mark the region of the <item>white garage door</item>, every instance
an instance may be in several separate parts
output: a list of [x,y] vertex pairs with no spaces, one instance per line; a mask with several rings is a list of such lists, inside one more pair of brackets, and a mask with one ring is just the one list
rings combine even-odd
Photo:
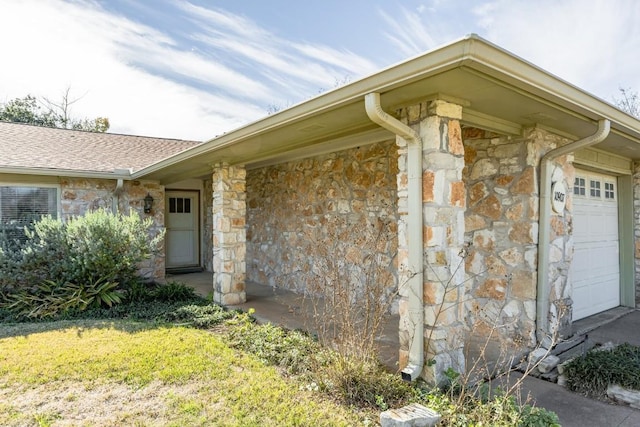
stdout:
[[577,170],[574,186],[573,211],[573,228],[575,248],[574,257],[571,268],[571,275],[573,286],[573,320],[577,320],[620,305],[619,243],[618,226],[618,207],[617,178],[612,176]]

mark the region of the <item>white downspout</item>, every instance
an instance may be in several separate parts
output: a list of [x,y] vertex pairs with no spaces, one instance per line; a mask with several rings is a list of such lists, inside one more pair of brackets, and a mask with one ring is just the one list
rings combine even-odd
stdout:
[[116,187],[113,194],[112,199],[112,211],[115,216],[118,213],[119,197],[123,190],[123,179],[118,177]]
[[568,153],[602,142],[608,136],[610,129],[610,121],[602,118],[598,123],[598,129],[594,134],[579,140],[555,149],[545,154],[540,161],[540,190],[539,213],[538,260],[537,297],[537,332],[539,344],[549,332],[549,282],[548,278],[549,270],[550,221],[552,200],[550,196],[552,173],[550,166],[553,160]]
[[379,93],[370,93],[365,96],[365,107],[367,114],[372,121],[407,141],[408,209],[407,227],[409,272],[411,276],[408,280],[408,305],[409,317],[414,329],[409,349],[409,358],[408,365],[402,370],[402,379],[412,381],[418,378],[422,372],[424,364],[424,317],[423,294],[423,227],[422,204],[422,142],[418,133],[408,126],[384,112],[381,106]]

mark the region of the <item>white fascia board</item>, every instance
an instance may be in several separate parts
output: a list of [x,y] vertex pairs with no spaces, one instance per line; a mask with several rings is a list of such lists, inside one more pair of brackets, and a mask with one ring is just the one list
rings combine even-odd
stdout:
[[477,71],[491,78],[497,83],[513,89],[518,89],[524,94],[541,100],[587,120],[596,121],[601,118],[608,118],[614,127],[635,138],[640,138],[640,121],[600,99],[549,73],[529,62],[475,35],[472,34],[456,41],[382,70],[374,74],[333,90],[215,138],[195,147],[165,159],[133,173],[131,178],[136,179],[183,161],[236,144],[254,136],[276,129],[361,99],[368,93],[378,92],[384,95],[385,91],[456,68],[462,67]]
[[133,173],[132,178],[136,179],[157,171],[176,163],[190,159],[204,153],[212,152],[237,143],[270,130],[282,127],[287,125],[361,99],[370,92],[383,92],[411,81],[458,67],[463,64],[457,62],[464,58],[464,46],[461,42],[457,42],[400,64],[392,66],[377,73],[342,87],[334,89],[310,100],[305,101],[208,141],[200,145],[163,160]]
[[30,168],[23,167],[0,167],[0,174],[34,175],[37,176],[53,176],[79,178],[100,179],[118,179],[131,180],[132,178],[131,173],[112,173],[108,172],[86,171],[63,169]]

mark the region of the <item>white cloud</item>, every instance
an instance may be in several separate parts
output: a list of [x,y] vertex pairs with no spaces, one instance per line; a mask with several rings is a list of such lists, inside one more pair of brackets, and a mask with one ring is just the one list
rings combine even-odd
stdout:
[[0,92],[7,99],[33,94],[57,100],[67,86],[71,86],[72,96],[83,96],[73,107],[75,115],[81,117],[108,116],[112,124],[111,132],[130,133],[182,138],[205,139],[258,117],[262,110],[253,105],[223,96],[216,96],[165,77],[151,73],[143,65],[153,64],[153,68],[176,72],[199,79],[212,78],[220,85],[228,85],[234,90],[248,90],[266,97],[261,85],[187,52],[177,51],[175,42],[168,36],[154,29],[106,12],[94,3],[70,3],[50,0],[5,2],[0,19],[0,33],[3,40],[13,39],[19,41],[3,48],[3,58],[9,66],[0,67]]
[[228,57],[238,61],[242,59],[254,64],[254,68],[264,77],[273,84],[280,85],[279,89],[298,100],[321,89],[334,86],[335,82],[349,75],[361,76],[372,72],[378,68],[373,62],[350,51],[336,49],[321,45],[283,39],[263,29],[256,23],[244,17],[226,11],[207,9],[187,3],[177,3],[190,15],[192,22],[201,28],[201,33],[191,34],[193,39],[204,43],[211,48],[225,51]]
[[400,7],[401,15],[400,17],[393,16],[388,13],[381,10],[379,12],[382,17],[390,27],[390,30],[384,32],[387,37],[405,56],[412,56],[432,48],[436,45],[435,41],[431,34],[429,26],[421,20],[428,13],[423,15],[423,11],[411,12],[404,8]]
[[637,24],[640,20],[640,2],[633,0],[541,0],[534,2],[500,0],[488,3],[475,10],[484,36],[539,66],[580,87],[608,100],[616,94],[618,85],[640,88],[639,62],[635,53],[640,51],[640,30]]
[[422,5],[415,10],[400,8],[398,12],[379,11],[390,28],[386,31],[387,39],[406,55],[414,55],[474,32],[487,39],[571,83],[609,101],[616,95],[619,86],[640,90],[640,62],[636,53],[640,51],[640,2],[632,0],[492,0],[483,2],[463,0],[452,2],[433,0],[426,6]]
[[[181,0],[163,2],[161,9],[178,13],[173,18],[192,25],[182,25],[180,30],[154,28],[127,17],[110,12],[94,1],[33,0],[4,0],[0,17],[0,39],[15,42],[3,44],[3,65],[0,70],[0,102],[30,94],[57,100],[69,85],[72,97],[83,97],[73,107],[73,114],[78,117],[109,116],[113,132],[195,139],[208,139],[266,115],[268,105],[287,105],[301,100],[351,74],[358,75],[375,70],[373,63],[348,51],[278,38],[248,19],[222,10],[202,8]],[[194,43],[185,47],[185,39]]]
[[319,45],[294,43],[292,47],[312,59],[331,65],[359,76],[371,73],[377,70],[378,66],[371,61],[350,51],[334,49],[326,46]]
[[[154,16],[166,24],[164,28],[155,28],[142,23],[148,13],[127,17],[108,11],[101,2],[86,0],[2,0],[0,19],[0,37],[3,41],[0,75],[0,102],[30,94],[56,99],[71,85],[72,96],[82,96],[72,112],[79,117],[108,116],[115,132],[198,139],[206,139],[264,116],[269,105],[292,105],[349,78],[355,79],[378,70],[375,62],[341,46],[330,47],[315,40],[289,40],[273,33],[249,18],[220,9],[196,6],[183,0],[164,0]],[[542,0],[531,2],[522,0],[458,1],[422,1],[411,9],[399,8],[378,11],[387,26],[379,31],[387,34],[388,45],[381,44],[376,57],[393,56],[403,59],[474,32],[575,84],[609,100],[616,95],[618,85],[640,90],[637,54],[640,46],[640,2],[633,0]]]

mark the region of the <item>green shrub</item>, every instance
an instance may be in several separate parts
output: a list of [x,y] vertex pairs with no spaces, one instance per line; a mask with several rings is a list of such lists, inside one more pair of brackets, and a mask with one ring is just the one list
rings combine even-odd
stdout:
[[226,320],[233,318],[237,313],[229,311],[218,305],[212,304],[208,305],[188,305],[182,306],[173,311],[167,312],[165,319],[170,322],[188,323],[197,328],[209,328],[219,324]]
[[152,301],[169,302],[184,302],[201,300],[202,298],[196,294],[194,288],[182,283],[173,281],[165,284],[153,282],[146,283],[138,280],[134,280],[126,284],[123,288],[125,292],[125,300],[128,302],[148,302]]
[[519,427],[560,427],[560,422],[558,416],[554,412],[538,407],[534,407],[526,404],[521,411]]
[[141,303],[153,301],[153,290],[155,287],[155,283],[151,282],[146,282],[139,280],[133,280],[121,286],[124,292],[124,299],[125,303],[136,303],[141,302]]
[[158,285],[152,290],[151,294],[154,300],[159,301],[173,302],[184,301],[190,301],[199,298],[196,294],[194,289],[191,287],[179,282],[172,281],[165,284]]
[[284,369],[291,374],[298,374],[310,372],[316,364],[315,359],[321,348],[318,342],[303,332],[294,330],[287,330],[269,323],[265,324],[256,324],[251,316],[252,312],[239,314],[228,322],[230,328],[228,334],[230,345],[255,355],[265,363],[277,366]]
[[70,310],[77,310],[81,311],[92,305],[98,307],[104,305],[110,307],[121,302],[121,292],[116,289],[117,283],[101,280],[85,284],[66,283],[62,284],[47,280],[35,287],[27,289],[22,289],[15,293],[9,295],[5,300],[6,308],[20,317],[40,319],[52,317]]
[[40,222],[40,232],[47,235],[47,240],[39,240],[35,237],[33,228],[25,231],[29,237],[27,241],[3,241],[0,247],[0,290],[7,294],[20,291],[26,288],[37,286],[46,280],[50,280],[62,283],[68,282],[71,275],[66,272],[69,261],[68,256],[70,252],[61,221],[45,218]]
[[605,398],[607,387],[612,384],[616,384],[626,388],[640,390],[640,347],[627,344],[623,344],[611,350],[591,350],[584,356],[575,358],[565,366],[565,373],[567,380],[567,388],[573,391],[597,398]]
[[37,318],[48,317],[70,310],[82,310],[93,304],[109,306],[120,303],[122,286],[137,281],[138,263],[149,257],[161,238],[162,234],[150,239],[149,232],[152,223],[151,219],[142,220],[136,213],[115,215],[105,210],[97,210],[64,222],[50,217],[45,217],[34,223],[32,228],[25,230],[26,240],[22,242],[5,243],[0,246],[0,292],[3,296],[0,300],[0,306],[20,316]]
[[142,220],[135,212],[128,215],[114,214],[104,210],[96,210],[64,222],[50,217],[45,217],[35,223],[32,228],[25,230],[27,239],[16,248],[10,249],[5,244],[5,249],[0,249],[0,286],[6,293],[38,285],[47,280],[59,283],[70,283],[85,285],[102,281],[117,283],[121,285],[136,280],[138,263],[149,257],[161,238],[162,234],[150,239],[149,232],[152,223],[151,219]]
[[518,405],[513,396],[499,393],[495,393],[488,399],[468,393],[457,394],[447,393],[432,389],[416,387],[415,392],[415,399],[421,403],[440,413],[442,417],[441,425],[465,427],[470,425],[479,426],[485,426],[554,427],[560,427],[559,420],[556,414],[543,408],[534,407],[529,405]]

